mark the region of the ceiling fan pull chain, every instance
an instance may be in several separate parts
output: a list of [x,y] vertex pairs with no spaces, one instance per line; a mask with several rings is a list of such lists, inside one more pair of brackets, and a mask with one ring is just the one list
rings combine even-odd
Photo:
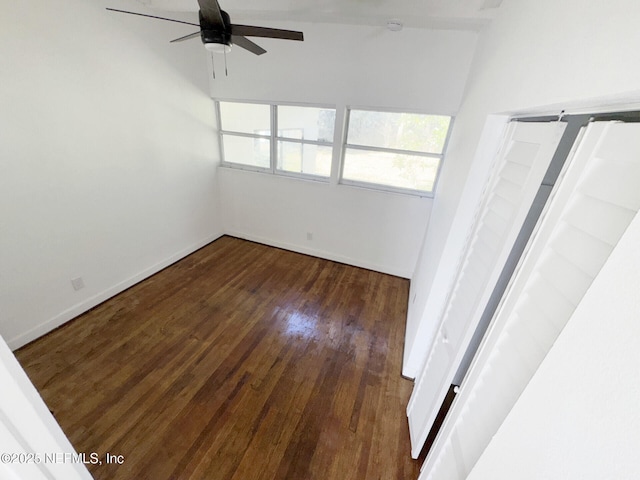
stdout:
[[216,78],[215,73],[215,68],[214,57],[213,53],[211,53],[212,69],[213,79],[215,79]]
[[227,62],[227,58],[226,54],[227,52],[226,45],[224,49],[223,47],[224,56],[225,70],[225,76],[228,77]]

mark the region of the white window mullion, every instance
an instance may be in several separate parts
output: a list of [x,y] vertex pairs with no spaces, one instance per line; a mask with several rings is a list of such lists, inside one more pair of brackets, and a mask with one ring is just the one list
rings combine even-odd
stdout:
[[277,131],[278,127],[277,114],[277,106],[272,104],[270,107],[271,109],[271,136],[270,140],[271,144],[270,155],[270,161],[271,173],[275,175],[277,168],[276,169],[277,161]]
[[216,125],[218,133],[218,143],[220,159],[221,162],[224,162],[225,156],[224,157],[223,137],[221,123],[220,103],[216,100],[214,103],[215,109]]
[[[338,105],[336,112],[336,121],[334,131],[334,139],[330,183],[334,185],[338,184],[342,176],[342,172],[344,160],[344,154],[346,141],[349,113],[349,109],[344,105]],[[337,112],[342,112],[342,114],[338,116]]]

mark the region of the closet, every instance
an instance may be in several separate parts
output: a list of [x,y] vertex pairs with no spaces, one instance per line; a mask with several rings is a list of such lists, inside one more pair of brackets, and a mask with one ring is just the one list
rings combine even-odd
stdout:
[[411,434],[413,456],[418,455],[442,400],[440,393],[453,383],[461,385],[459,391],[423,467],[421,479],[461,479],[466,477],[530,380],[640,207],[640,128],[633,113],[607,116],[571,116],[556,122],[511,122],[480,204],[442,314],[437,339],[418,378],[407,410]]

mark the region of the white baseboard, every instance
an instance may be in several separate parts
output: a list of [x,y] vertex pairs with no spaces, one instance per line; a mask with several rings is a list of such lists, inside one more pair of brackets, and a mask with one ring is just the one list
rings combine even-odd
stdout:
[[199,249],[223,236],[222,233],[209,236],[142,271],[93,296],[88,298],[40,324],[6,341],[9,347],[14,350],[42,336],[121,292],[158,272]]
[[414,271],[408,271],[401,269],[359,260],[349,257],[335,254],[325,251],[291,243],[275,241],[270,239],[234,230],[226,229],[225,234],[231,236],[283,249],[345,264],[366,269],[396,276],[403,278],[410,279]]

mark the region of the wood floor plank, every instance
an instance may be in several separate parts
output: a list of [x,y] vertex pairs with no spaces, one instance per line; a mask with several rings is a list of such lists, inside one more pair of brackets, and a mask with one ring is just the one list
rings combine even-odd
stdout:
[[209,480],[362,479],[415,479],[420,465],[411,459],[405,409],[413,383],[400,377],[408,288],[407,280],[229,237],[223,237],[15,353],[78,452],[125,455],[124,465],[88,465],[95,479],[205,479]]

